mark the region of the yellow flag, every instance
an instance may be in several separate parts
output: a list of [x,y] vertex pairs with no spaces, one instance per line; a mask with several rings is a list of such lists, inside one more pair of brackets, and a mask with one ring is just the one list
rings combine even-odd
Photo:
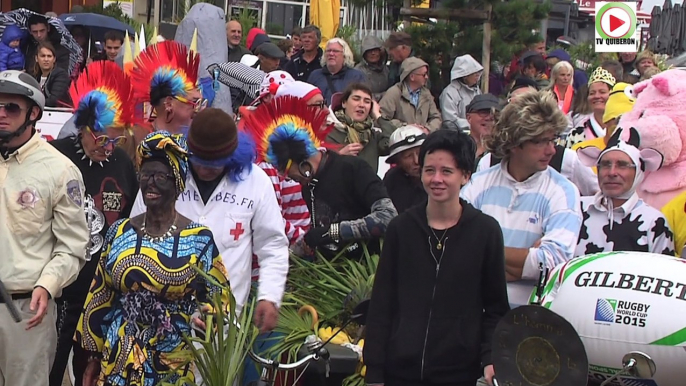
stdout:
[[135,33],[134,40],[134,47],[133,58],[136,58],[140,53],[139,37],[138,33]]
[[151,45],[152,45],[158,42],[157,41],[158,31],[157,26],[155,26],[153,32],[151,39],[149,43]]
[[190,51],[197,53],[198,39],[198,32],[197,28],[195,28],[192,39],[190,45]]
[[134,64],[133,57],[131,49],[131,40],[129,36],[128,31],[126,31],[124,42],[123,65],[125,73],[130,74],[133,68]]

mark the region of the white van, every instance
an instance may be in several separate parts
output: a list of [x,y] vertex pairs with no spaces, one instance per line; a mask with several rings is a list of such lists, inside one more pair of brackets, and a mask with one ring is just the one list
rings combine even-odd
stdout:
[[64,125],[73,115],[72,110],[67,108],[56,108],[46,107],[40,120],[36,124],[36,128],[45,140],[49,141],[57,139],[60,131]]

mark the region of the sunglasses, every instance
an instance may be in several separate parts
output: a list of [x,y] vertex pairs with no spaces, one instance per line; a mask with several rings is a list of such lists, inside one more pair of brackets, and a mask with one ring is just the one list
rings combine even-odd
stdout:
[[597,164],[597,168],[600,170],[610,170],[614,167],[619,170],[623,170],[634,169],[638,166],[637,165],[630,162],[623,161],[619,161],[614,163],[611,161],[602,161]]
[[16,117],[21,113],[23,109],[19,104],[11,102],[7,103],[0,103],[0,108],[4,108],[5,111],[8,116],[12,117]]
[[483,110],[479,110],[469,111],[469,113],[478,115],[479,117],[484,118],[489,116],[493,114],[493,109],[487,109]]
[[172,180],[174,180],[174,175],[169,174],[161,172],[151,172],[153,173],[145,172],[139,172],[138,176],[139,183],[140,182],[144,181],[149,182],[151,176],[156,185],[163,185]]
[[561,138],[560,136],[555,136],[551,138],[533,139],[528,142],[532,143],[535,146],[539,148],[543,148],[551,144],[554,146],[557,145]]
[[191,105],[196,113],[201,111],[205,109],[207,107],[208,103],[207,99],[200,98],[196,100],[191,100],[178,96],[177,96],[173,98],[180,102],[186,104]]
[[120,146],[126,143],[127,139],[125,136],[120,136],[113,138],[108,137],[110,136],[104,135],[96,136],[91,128],[87,127],[87,130],[90,134],[94,141],[95,145],[101,147],[105,147],[109,145],[109,144],[113,144],[115,147]]
[[326,106],[326,102],[324,101],[322,101],[320,102],[306,105],[309,107],[315,107],[320,109],[324,109]]

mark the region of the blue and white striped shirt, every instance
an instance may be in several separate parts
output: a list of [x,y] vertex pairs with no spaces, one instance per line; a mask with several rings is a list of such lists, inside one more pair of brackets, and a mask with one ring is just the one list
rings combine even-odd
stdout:
[[[507,171],[507,161],[473,175],[470,182],[461,190],[461,197],[472,204],[476,208],[498,220],[502,229],[505,247],[530,249],[523,267],[522,280],[508,283],[508,296],[512,305],[527,305],[534,283],[539,277],[539,263],[543,263],[544,268],[552,268],[571,259],[575,250],[582,220],[579,191],[569,180],[550,167],[544,171],[536,173],[523,182],[516,181]],[[542,240],[539,247],[532,247],[538,240]]]

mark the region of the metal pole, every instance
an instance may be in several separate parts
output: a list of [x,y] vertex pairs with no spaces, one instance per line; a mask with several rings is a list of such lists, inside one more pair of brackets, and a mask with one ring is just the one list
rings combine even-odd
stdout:
[[159,26],[160,22],[161,12],[161,0],[153,0],[155,1],[154,6],[154,10],[153,14],[154,16],[153,25],[155,26]]
[[492,9],[492,5],[488,5],[487,9],[488,13],[488,20],[485,21],[483,25],[482,57],[483,74],[482,75],[482,93],[488,93],[489,89],[490,59],[491,43],[491,27]]
[[564,30],[563,35],[565,36],[569,36],[569,28],[571,9],[572,5],[571,2],[570,2],[567,7],[566,13],[565,16]]

